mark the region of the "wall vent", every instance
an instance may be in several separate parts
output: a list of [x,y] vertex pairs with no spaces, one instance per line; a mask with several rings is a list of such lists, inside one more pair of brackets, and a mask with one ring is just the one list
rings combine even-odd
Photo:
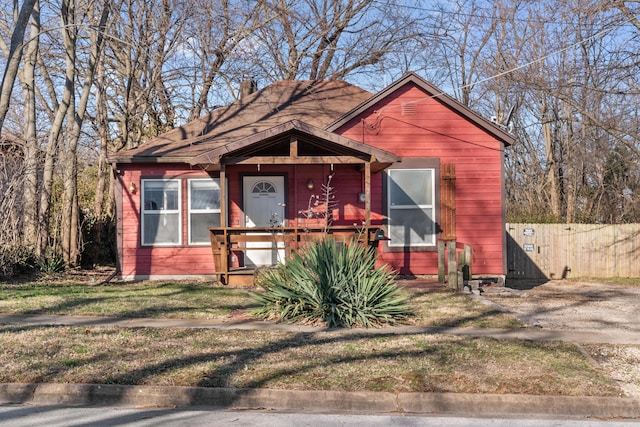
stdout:
[[401,104],[402,110],[402,115],[405,116],[409,116],[416,115],[417,109],[416,104],[413,102],[406,102]]

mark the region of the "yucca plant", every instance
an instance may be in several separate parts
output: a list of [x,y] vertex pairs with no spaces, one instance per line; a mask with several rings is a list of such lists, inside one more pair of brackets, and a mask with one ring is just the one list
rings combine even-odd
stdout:
[[41,256],[37,261],[38,270],[42,273],[47,274],[51,274],[63,272],[65,269],[65,263],[63,258],[59,256]]
[[375,251],[371,248],[353,242],[349,244],[337,244],[328,237],[310,243],[298,251],[284,264],[279,264],[275,269],[269,269],[257,276],[256,284],[262,291],[253,294],[260,305],[252,313],[264,318],[276,318],[283,321],[314,323],[323,322],[329,327],[370,327],[393,323],[409,314],[407,299],[395,282],[395,275],[388,266],[376,267]]

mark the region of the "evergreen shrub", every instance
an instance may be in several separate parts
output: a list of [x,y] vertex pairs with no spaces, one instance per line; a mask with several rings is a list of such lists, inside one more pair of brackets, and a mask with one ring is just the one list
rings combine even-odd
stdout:
[[375,249],[353,242],[346,244],[336,244],[329,236],[309,243],[294,254],[289,260],[263,272],[256,277],[256,285],[262,290],[253,294],[260,306],[252,311],[258,316],[282,321],[312,323],[323,323],[330,327],[372,327],[393,323],[406,317],[410,312],[407,302],[408,297],[400,289],[395,281],[395,274],[388,265],[376,267]]

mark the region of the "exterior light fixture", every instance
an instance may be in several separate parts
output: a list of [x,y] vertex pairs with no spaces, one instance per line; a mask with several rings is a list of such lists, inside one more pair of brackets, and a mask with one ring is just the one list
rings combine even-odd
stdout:
[[137,186],[136,186],[135,182],[131,181],[129,185],[129,189],[130,193],[135,194],[137,190]]
[[309,178],[306,184],[306,186],[309,191],[313,191],[314,187],[314,183],[312,179],[310,178]]

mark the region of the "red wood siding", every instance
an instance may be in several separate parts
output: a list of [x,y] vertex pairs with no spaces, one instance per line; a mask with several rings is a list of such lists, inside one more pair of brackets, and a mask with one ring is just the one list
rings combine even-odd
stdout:
[[[503,248],[503,160],[503,144],[466,119],[428,95],[414,84],[408,84],[338,130],[339,134],[394,153],[404,158],[439,158],[441,163],[454,163],[456,174],[456,236],[458,242],[469,244],[474,248],[473,274],[504,274]],[[433,252],[393,253],[382,252],[381,259],[403,274],[437,274],[437,254]],[[403,103],[411,103],[415,110],[415,114],[403,114]],[[379,198],[372,205],[379,213],[383,207]],[[379,176],[374,182],[380,182]]]
[[[454,111],[428,96],[423,90],[412,84],[408,84],[361,115],[343,126],[337,133],[393,153],[404,158],[425,158],[440,159],[440,163],[455,163],[456,181],[456,234],[458,242],[470,244],[474,249],[473,274],[504,274],[503,179],[503,144]],[[206,275],[214,273],[213,258],[209,246],[187,246],[187,179],[208,177],[205,172],[187,165],[141,164],[120,164],[122,190],[118,242],[121,272],[124,277],[175,275]],[[247,175],[284,175],[286,179],[286,225],[313,225],[301,212],[309,208],[311,194],[320,195],[329,175],[333,174],[332,182],[338,206],[333,213],[335,225],[354,225],[364,220],[364,205],[357,196],[364,191],[362,171],[353,165],[326,165],[236,165],[227,167],[229,209],[227,222],[231,226],[243,226],[242,176]],[[174,178],[182,180],[182,244],[170,247],[142,247],[140,243],[140,180],[144,178]],[[435,251],[406,253],[384,251],[384,243],[380,249],[380,258],[402,274],[437,274],[437,255]],[[383,172],[372,175],[371,183],[372,224],[381,224],[386,214],[383,204]],[[415,114],[403,114],[403,104],[408,102],[415,106]],[[139,190],[133,195],[129,190],[130,181],[135,183]],[[313,179],[315,187],[312,192],[307,189],[308,179]]]
[[[119,259],[122,276],[126,278],[141,278],[152,276],[210,275],[214,273],[214,268],[212,254],[210,246],[188,246],[187,180],[197,178],[208,178],[208,174],[198,169],[186,168],[180,165],[136,164],[119,165],[122,187],[122,207],[121,230],[118,237],[120,250]],[[141,245],[140,225],[141,181],[144,178],[180,179],[182,184],[182,237],[182,245],[167,247],[150,247]],[[130,192],[129,186],[132,181],[137,187],[135,194]]]
[[[187,180],[195,178],[207,178],[207,173],[177,165],[165,167],[161,165],[140,165],[121,165],[123,187],[122,204],[121,232],[118,237],[121,243],[120,258],[122,276],[130,278],[139,277],[171,275],[209,275],[215,273],[212,254],[209,246],[187,246],[188,231],[187,204]],[[360,203],[358,197],[363,190],[363,181],[360,170],[354,165],[335,165],[332,172],[330,165],[297,165],[293,166],[261,165],[259,173],[255,165],[245,166],[227,167],[229,207],[229,226],[244,226],[242,191],[242,177],[248,175],[283,175],[287,178],[286,213],[286,222],[290,225],[308,226],[318,224],[317,220],[305,218],[302,212],[308,209],[311,195],[320,195],[329,175],[333,174],[331,185],[335,187],[337,206],[333,213],[334,225],[352,225],[364,221],[364,203]],[[141,246],[139,217],[140,207],[140,178],[182,179],[182,245],[167,247],[155,247]],[[135,182],[138,189],[134,195],[130,193],[128,187],[130,182]],[[307,185],[309,178],[314,181],[314,190],[309,192]],[[377,205],[381,205],[381,196],[377,193],[373,199],[377,201]],[[377,212],[371,217],[381,219],[383,214]],[[381,184],[376,187],[379,194]]]

